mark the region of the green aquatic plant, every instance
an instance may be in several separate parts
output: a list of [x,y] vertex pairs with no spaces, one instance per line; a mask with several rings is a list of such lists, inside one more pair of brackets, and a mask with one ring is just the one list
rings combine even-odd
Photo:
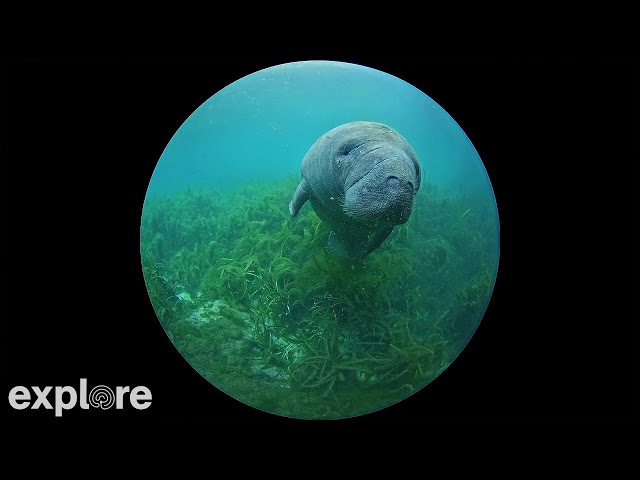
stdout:
[[381,248],[355,264],[343,265],[325,250],[329,232],[310,207],[304,207],[296,217],[290,217],[287,206],[298,179],[292,177],[278,182],[250,184],[226,195],[209,188],[192,189],[184,193],[149,198],[145,201],[141,229],[141,254],[145,279],[153,306],[170,338],[188,361],[213,384],[246,403],[280,414],[308,418],[334,418],[370,411],[396,401],[424,386],[454,359],[474,329],[488,301],[497,264],[495,224],[487,213],[491,209],[474,199],[447,195],[426,183],[417,195],[412,216],[407,224],[397,227]]

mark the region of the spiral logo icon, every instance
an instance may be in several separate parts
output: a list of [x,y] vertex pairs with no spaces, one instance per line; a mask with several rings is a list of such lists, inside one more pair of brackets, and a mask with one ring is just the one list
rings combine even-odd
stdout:
[[111,408],[115,401],[115,396],[112,390],[108,387],[104,385],[98,385],[92,389],[89,395],[89,402],[91,406],[96,408],[100,408],[104,410]]

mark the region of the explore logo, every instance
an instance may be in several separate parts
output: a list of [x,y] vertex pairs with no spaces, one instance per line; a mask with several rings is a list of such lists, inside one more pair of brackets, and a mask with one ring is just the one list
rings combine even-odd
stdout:
[[[132,389],[128,386],[117,386],[115,392],[110,388],[104,385],[93,386],[87,397],[87,379],[80,378],[79,393],[71,386],[55,387],[49,386],[42,388],[35,386],[29,388],[24,386],[16,386],[11,389],[8,396],[9,403],[13,409],[22,410],[29,408],[36,409],[42,407],[49,410],[55,410],[55,417],[61,417],[64,410],[72,409],[79,403],[80,408],[86,410],[91,407],[106,410],[111,408],[115,405],[116,409],[120,410],[124,408],[125,398],[128,397],[128,403],[137,410],[143,410],[151,406],[152,396],[151,391],[146,386],[137,386]],[[48,397],[54,389],[53,406]],[[31,393],[31,389],[35,395],[35,399]]]

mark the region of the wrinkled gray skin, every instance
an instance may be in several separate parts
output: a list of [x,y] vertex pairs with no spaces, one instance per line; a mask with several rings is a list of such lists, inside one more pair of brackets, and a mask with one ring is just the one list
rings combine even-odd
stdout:
[[304,203],[309,200],[315,212],[331,229],[328,244],[329,250],[343,262],[351,262],[367,255],[379,247],[390,234],[394,226],[407,222],[412,211],[413,201],[421,182],[420,166],[414,150],[402,136],[386,125],[380,123],[357,121],[339,126],[322,135],[312,146],[302,161],[302,178],[289,205],[291,215],[296,216]]

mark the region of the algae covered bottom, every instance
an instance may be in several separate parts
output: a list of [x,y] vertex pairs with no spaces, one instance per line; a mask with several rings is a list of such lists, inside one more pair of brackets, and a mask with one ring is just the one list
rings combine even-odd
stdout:
[[[369,68],[333,62],[300,62],[273,67],[247,76],[210,98],[180,127],[158,163],[143,205],[140,248],[143,272],[150,299],[161,324],[178,351],[205,379],[240,402],[273,414],[304,419],[343,418],[370,413],[396,403],[426,386],[460,354],[480,323],[492,293],[498,265],[499,230],[495,198],[480,159],[459,126],[428,96],[397,78]],[[308,204],[293,218],[287,208],[300,179],[299,162],[318,135],[348,121],[365,119],[392,125],[410,139],[425,170],[409,221],[395,227],[382,246],[362,259],[344,264],[326,249],[329,230]]]
[[458,355],[475,329],[487,305],[493,286],[498,259],[487,252],[497,251],[489,209],[468,199],[445,196],[427,184],[417,200],[411,220],[398,228],[382,248],[359,263],[345,267],[324,250],[329,232],[311,209],[291,219],[286,204],[297,179],[285,181],[248,185],[226,198],[214,190],[201,189],[147,201],[142,227],[142,254],[145,278],[153,306],[170,338],[188,362],[210,382],[237,399],[265,411],[300,418],[337,418],[367,413],[395,403],[426,385]]

